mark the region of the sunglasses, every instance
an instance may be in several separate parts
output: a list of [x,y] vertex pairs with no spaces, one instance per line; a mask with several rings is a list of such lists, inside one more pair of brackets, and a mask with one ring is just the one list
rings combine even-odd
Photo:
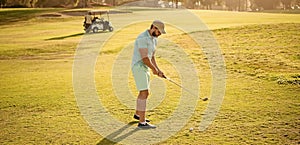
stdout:
[[159,34],[161,34],[158,28],[156,27],[154,27],[154,29],[158,30]]

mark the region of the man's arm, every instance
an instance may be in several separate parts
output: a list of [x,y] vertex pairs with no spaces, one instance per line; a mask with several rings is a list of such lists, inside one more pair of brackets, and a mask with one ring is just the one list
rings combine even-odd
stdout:
[[164,77],[164,73],[160,70],[156,62],[155,55],[155,50],[153,53],[152,59],[151,59],[154,66],[157,68],[158,72],[158,76],[163,77]]
[[140,48],[139,50],[142,60],[144,63],[145,64],[151,69],[154,75],[158,75],[158,71],[159,73],[157,66],[152,63],[148,57],[148,49],[146,48]]

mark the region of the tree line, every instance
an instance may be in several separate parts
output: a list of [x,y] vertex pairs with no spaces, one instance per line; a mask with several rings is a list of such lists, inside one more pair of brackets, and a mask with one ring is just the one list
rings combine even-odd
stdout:
[[185,4],[189,4],[185,6],[189,8],[197,8],[208,9],[212,9],[213,6],[225,6],[227,10],[253,10],[262,9],[267,10],[276,9],[281,6],[284,9],[291,9],[293,5],[294,6],[300,6],[300,0],[181,0],[184,1],[191,1]]
[[[171,3],[174,8],[178,8],[178,3],[180,3],[184,6],[188,8],[212,9],[217,6],[224,7],[228,10],[252,10],[263,9],[267,10],[279,8],[277,7],[281,6],[285,9],[289,9],[294,8],[291,6],[300,6],[300,0],[139,0],[141,1],[158,3],[163,2],[170,4]],[[104,5],[113,6],[118,6],[127,3],[135,1],[140,1],[138,0],[0,0],[1,7],[41,7],[39,8],[48,7],[55,7],[76,8],[80,8]]]

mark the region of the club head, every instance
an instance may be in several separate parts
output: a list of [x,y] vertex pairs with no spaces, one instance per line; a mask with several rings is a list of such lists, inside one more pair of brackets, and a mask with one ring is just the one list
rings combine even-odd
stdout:
[[208,98],[204,98],[201,100],[206,101],[208,100]]
[[161,76],[165,79],[168,79],[165,75]]

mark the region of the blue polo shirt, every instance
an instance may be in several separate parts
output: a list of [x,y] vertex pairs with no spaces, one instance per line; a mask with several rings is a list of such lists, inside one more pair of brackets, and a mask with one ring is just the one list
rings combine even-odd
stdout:
[[137,63],[143,63],[141,64],[145,65],[142,60],[139,50],[141,48],[147,48],[148,50],[148,56],[151,61],[152,57],[157,45],[157,38],[153,37],[149,34],[148,30],[146,30],[137,37],[134,45],[134,49],[133,54],[131,67],[132,67]]

